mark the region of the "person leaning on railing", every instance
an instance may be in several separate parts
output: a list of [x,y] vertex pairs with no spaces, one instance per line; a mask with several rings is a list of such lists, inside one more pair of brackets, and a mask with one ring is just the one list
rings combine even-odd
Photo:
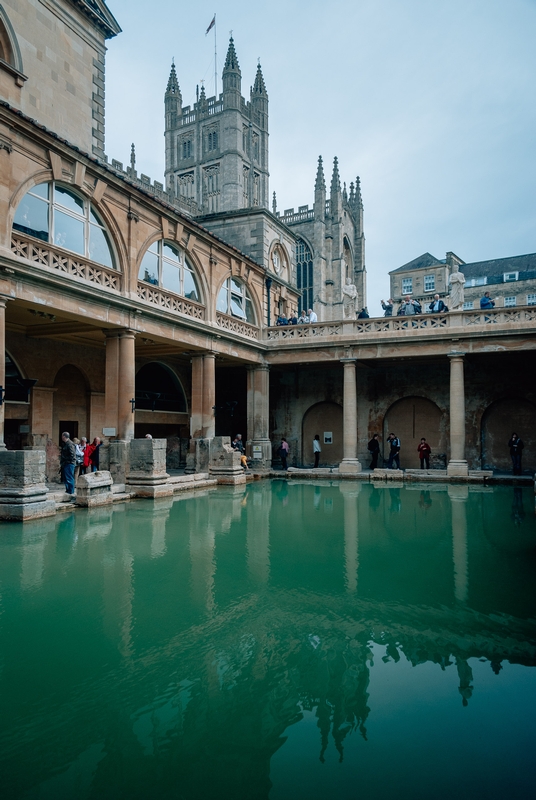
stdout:
[[410,296],[406,296],[397,313],[397,316],[409,316],[423,313],[421,305],[416,299],[411,300]]
[[489,291],[486,291],[484,295],[480,300],[480,308],[485,310],[495,308],[495,302],[491,299]]
[[439,294],[435,294],[434,299],[428,306],[428,311],[431,313],[438,313],[447,312],[448,308],[442,299],[441,301]]

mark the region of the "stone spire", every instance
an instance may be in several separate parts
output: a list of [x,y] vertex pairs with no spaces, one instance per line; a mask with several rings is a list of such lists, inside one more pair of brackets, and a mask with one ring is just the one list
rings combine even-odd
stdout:
[[204,83],[202,83],[199,98],[197,102],[197,108],[198,112],[202,115],[208,115],[208,103]]
[[136,161],[135,144],[133,143],[132,142],[131,147],[130,162],[131,170],[135,172],[136,165]]
[[260,96],[267,97],[267,92],[260,63],[259,61],[257,68],[256,76],[254,85],[251,91],[251,97]]
[[347,203],[348,201],[348,195],[346,187],[346,183],[344,181],[342,194],[343,202]]
[[231,36],[224,67],[222,73],[223,99],[224,108],[231,108],[240,109],[241,105],[241,73],[236,53],[232,36]]
[[361,191],[360,180],[360,176],[356,177],[355,192],[355,203],[356,207],[362,210],[363,209],[363,205]]
[[172,62],[171,68],[165,95],[165,130],[172,130],[178,127],[178,120],[182,113],[182,98],[177,78],[174,62]]
[[274,190],[273,194],[272,207],[273,214],[276,215],[277,213],[277,202],[276,193]]
[[341,192],[340,178],[338,164],[338,158],[335,156],[331,184],[331,197]]
[[324,175],[322,156],[319,156],[318,161],[317,171],[315,184],[314,205],[314,219],[324,222],[326,209],[326,187]]

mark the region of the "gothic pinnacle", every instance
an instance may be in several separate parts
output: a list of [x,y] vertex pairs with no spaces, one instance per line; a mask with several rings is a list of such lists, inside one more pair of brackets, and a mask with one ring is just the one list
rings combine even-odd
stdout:
[[331,194],[340,193],[341,189],[340,183],[340,179],[338,165],[338,157],[334,157],[334,162],[332,178],[331,183]]
[[167,86],[166,93],[176,94],[180,93],[180,90],[178,82],[175,68],[174,61],[172,62],[170,73]]
[[267,96],[266,88],[261,67],[260,62],[258,63],[255,81],[252,89],[251,94],[257,96]]
[[322,157],[323,156],[319,156],[318,161],[317,173],[316,177],[315,186],[315,190],[325,190],[325,182]]
[[224,71],[231,70],[240,72],[240,69],[234,45],[234,41],[232,35],[231,35],[225,63],[224,67]]

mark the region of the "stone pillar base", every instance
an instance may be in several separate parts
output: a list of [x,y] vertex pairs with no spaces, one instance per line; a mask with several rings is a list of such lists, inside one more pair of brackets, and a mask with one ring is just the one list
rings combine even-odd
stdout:
[[468,477],[468,465],[466,460],[457,460],[451,459],[448,464],[447,469],[447,477]]
[[114,440],[109,443],[109,468],[114,484],[125,484],[129,454],[129,446],[130,442],[126,440]]
[[339,474],[356,474],[362,472],[362,466],[358,459],[343,459],[339,466]]
[[210,476],[217,479],[218,484],[227,485],[240,485],[246,483],[246,475],[244,471],[241,467],[237,470],[232,468],[224,467],[210,467]]
[[251,459],[251,464],[252,468],[257,469],[267,470],[271,469],[272,461],[272,445],[269,439],[248,440],[246,449],[248,455]]
[[129,481],[128,486],[128,490],[135,493],[136,497],[153,499],[163,497],[173,496],[174,490],[173,484],[163,483],[154,484],[146,483],[133,483]]
[[0,450],[0,519],[24,521],[37,518],[51,516],[56,513],[55,501],[48,498],[48,492],[45,482],[45,473],[46,455],[44,450],[32,450],[16,451]]
[[185,474],[202,473],[206,473],[209,471],[210,449],[210,439],[192,439],[190,442],[190,449],[186,456],[186,465]]
[[240,461],[240,453],[232,449],[230,442],[230,437],[215,437],[211,440],[210,451],[210,476],[216,478],[219,484],[225,484],[238,485],[246,482],[246,475]]
[[93,473],[89,473],[79,476],[76,482],[76,503],[81,506],[90,508],[110,504],[113,502],[112,490],[113,480],[110,472],[99,470]]

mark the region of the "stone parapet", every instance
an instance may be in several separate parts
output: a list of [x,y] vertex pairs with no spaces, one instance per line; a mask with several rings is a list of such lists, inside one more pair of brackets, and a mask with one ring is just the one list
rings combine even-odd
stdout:
[[44,450],[0,450],[0,519],[25,521],[32,519],[54,515],[56,510],[54,501],[48,496],[48,491],[45,480],[46,455]]
[[210,453],[210,476],[217,479],[218,484],[237,485],[246,483],[246,474],[240,462],[240,453],[231,448],[230,437],[215,437],[211,440]]
[[76,501],[78,505],[90,508],[110,504],[113,502],[112,486],[113,486],[113,479],[109,471],[98,471],[78,476],[76,483]]
[[166,470],[166,439],[131,439],[129,449],[129,464],[126,483],[127,489],[135,493],[136,497],[152,498],[169,496],[173,494],[173,488],[168,482],[169,476]]

